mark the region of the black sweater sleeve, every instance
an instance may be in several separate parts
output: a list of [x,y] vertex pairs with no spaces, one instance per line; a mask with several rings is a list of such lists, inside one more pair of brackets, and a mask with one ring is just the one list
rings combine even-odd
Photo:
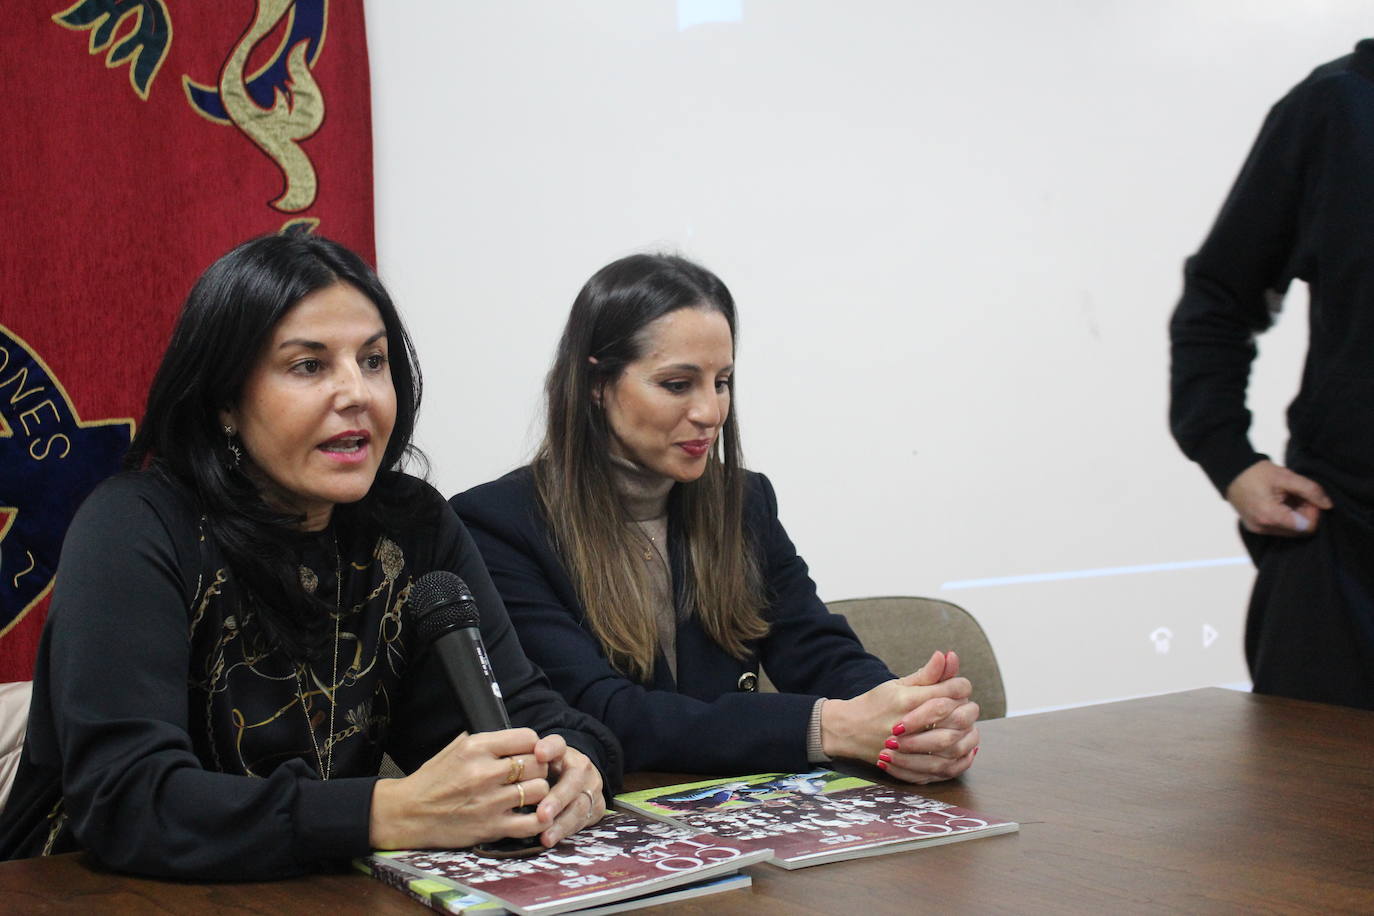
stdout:
[[1251,416],[1244,403],[1249,373],[1256,350],[1254,337],[1270,327],[1292,279],[1300,275],[1304,254],[1304,222],[1311,207],[1307,161],[1314,135],[1305,85],[1301,85],[1272,108],[1249,155],[1202,248],[1184,264],[1184,291],[1169,324],[1171,344],[1171,429],[1184,454],[1198,462],[1221,493],[1241,471],[1264,457],[1251,446],[1248,435]]

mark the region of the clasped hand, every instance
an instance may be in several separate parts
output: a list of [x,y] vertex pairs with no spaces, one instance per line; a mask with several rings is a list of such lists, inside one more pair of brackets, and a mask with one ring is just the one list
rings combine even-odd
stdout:
[[[582,752],[568,746],[561,736],[538,737],[531,729],[521,728],[469,735],[464,732],[407,778],[378,780],[374,789],[370,820],[370,837],[373,848],[460,848],[508,837],[539,836],[541,844],[550,847],[577,830],[600,819],[605,811],[600,772]],[[518,810],[523,804],[536,806],[531,814]]]
[[978,750],[978,705],[970,699],[971,683],[958,675],[959,661],[956,652],[945,653],[935,652],[923,668],[904,677],[887,682],[851,700],[827,700],[822,707],[822,743],[826,755],[875,762],[890,775],[908,782],[921,784],[953,778],[967,770]]

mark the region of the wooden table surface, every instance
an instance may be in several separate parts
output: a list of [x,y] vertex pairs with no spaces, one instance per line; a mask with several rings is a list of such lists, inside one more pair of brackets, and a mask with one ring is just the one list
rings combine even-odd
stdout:
[[[762,865],[750,867],[754,888],[661,907],[655,913],[1133,913],[1137,912],[1374,913],[1374,713],[1206,688],[1185,693],[987,722],[978,763],[957,783],[922,788],[923,794],[1021,822],[1020,833],[788,872]],[[131,878],[102,872],[81,854],[0,864],[0,913],[364,913],[418,915],[424,908],[361,874],[324,875],[276,883],[198,884]],[[662,784],[653,774],[638,774],[631,787]]]

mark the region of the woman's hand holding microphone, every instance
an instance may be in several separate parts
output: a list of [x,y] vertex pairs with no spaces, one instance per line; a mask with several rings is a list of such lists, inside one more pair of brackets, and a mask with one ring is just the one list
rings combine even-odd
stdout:
[[[369,835],[374,848],[461,848],[511,837],[539,837],[540,844],[550,847],[577,830],[599,820],[605,811],[600,773],[587,757],[555,734],[540,738],[531,729],[521,728],[461,735],[412,774],[402,779],[378,779],[373,792]],[[536,806],[532,814],[521,811],[526,805]]]

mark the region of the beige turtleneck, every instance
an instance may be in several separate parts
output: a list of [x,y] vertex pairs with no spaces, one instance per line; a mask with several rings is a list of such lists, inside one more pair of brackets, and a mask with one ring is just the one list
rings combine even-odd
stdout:
[[[676,632],[679,621],[673,595],[667,539],[667,499],[676,481],[657,474],[626,459],[612,455],[612,483],[633,524],[644,541],[643,557],[647,565],[651,590],[652,610],[659,643],[675,682],[677,677]],[[813,763],[827,763],[831,760],[823,751],[821,731],[821,712],[825,699],[819,698],[813,708],[807,736],[808,759]]]
[[659,643],[674,679],[677,671],[676,642],[677,614],[673,597],[667,541],[667,498],[675,482],[620,457],[612,455],[612,483],[635,529],[634,533],[642,542],[642,555],[646,564],[651,592],[652,612]]

